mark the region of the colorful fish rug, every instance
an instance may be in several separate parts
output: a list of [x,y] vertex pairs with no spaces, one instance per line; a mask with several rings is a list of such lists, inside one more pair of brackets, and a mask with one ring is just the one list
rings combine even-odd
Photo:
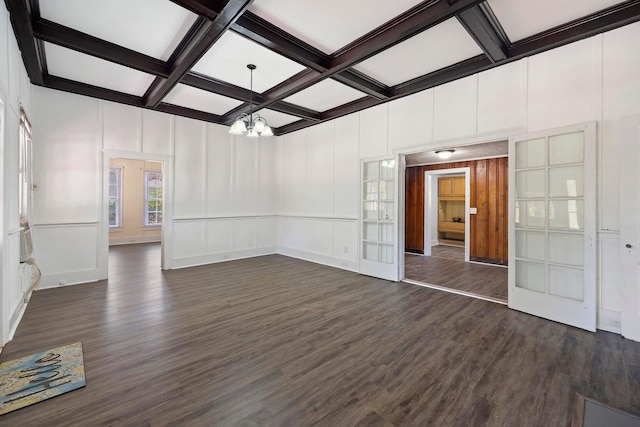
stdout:
[[59,347],[29,356],[7,362],[0,365],[0,415],[10,412],[82,387],[86,385],[84,369],[82,343],[75,343],[70,345]]

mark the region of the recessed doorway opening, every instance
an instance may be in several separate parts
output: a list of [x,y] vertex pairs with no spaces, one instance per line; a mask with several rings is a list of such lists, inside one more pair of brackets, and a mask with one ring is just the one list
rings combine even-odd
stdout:
[[506,304],[508,287],[508,215],[508,141],[498,141],[487,143],[456,147],[451,158],[444,161],[436,156],[434,151],[406,154],[404,219],[405,251],[404,261],[405,281]]

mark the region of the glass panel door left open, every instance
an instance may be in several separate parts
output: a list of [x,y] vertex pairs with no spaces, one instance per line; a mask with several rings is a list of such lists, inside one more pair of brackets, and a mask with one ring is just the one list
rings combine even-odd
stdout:
[[361,247],[360,254],[360,273],[389,280],[397,281],[399,277],[398,268],[398,235],[397,231],[398,221],[398,190],[397,186],[398,162],[394,156],[387,158],[361,161],[361,198],[360,231]]

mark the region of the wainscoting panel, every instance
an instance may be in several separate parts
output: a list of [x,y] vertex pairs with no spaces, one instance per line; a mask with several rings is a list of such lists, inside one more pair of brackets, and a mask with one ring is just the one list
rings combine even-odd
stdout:
[[174,221],[175,245],[173,249],[174,259],[174,268],[180,268],[263,255],[272,254],[276,252],[276,244],[277,222],[276,217],[247,217],[241,218],[228,217],[224,218],[180,219]]
[[234,242],[234,251],[239,251],[249,249],[255,249],[257,246],[257,218],[237,218],[233,220]]
[[230,252],[233,250],[233,234],[234,230],[233,225],[233,221],[229,219],[224,220],[206,220],[206,238],[207,244],[206,253],[210,254]]
[[[87,224],[35,224],[32,228],[32,235],[34,247],[34,256],[39,267],[42,272],[42,277],[39,289],[98,280],[100,276],[96,248],[100,246],[99,242],[101,233],[99,223],[89,223]],[[46,250],[39,250],[39,248],[46,248]]]
[[323,218],[303,217],[286,217],[280,216],[279,221],[280,240],[277,249],[277,253],[326,265],[358,272],[359,268],[358,259],[358,224],[356,219]]
[[204,255],[206,246],[204,228],[205,220],[176,220],[174,223],[174,248],[173,252],[175,260],[195,257]]

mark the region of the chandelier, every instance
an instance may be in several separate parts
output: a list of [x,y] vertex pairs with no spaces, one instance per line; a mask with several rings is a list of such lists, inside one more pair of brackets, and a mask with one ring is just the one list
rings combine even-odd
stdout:
[[271,128],[267,123],[266,119],[262,117],[258,114],[253,112],[253,91],[252,87],[253,83],[253,72],[257,67],[253,64],[248,64],[247,67],[250,71],[251,78],[250,83],[250,106],[249,114],[245,113],[242,114],[237,117],[229,129],[229,133],[235,135],[241,135],[245,133],[247,137],[256,138],[260,136],[274,136],[273,132]]

